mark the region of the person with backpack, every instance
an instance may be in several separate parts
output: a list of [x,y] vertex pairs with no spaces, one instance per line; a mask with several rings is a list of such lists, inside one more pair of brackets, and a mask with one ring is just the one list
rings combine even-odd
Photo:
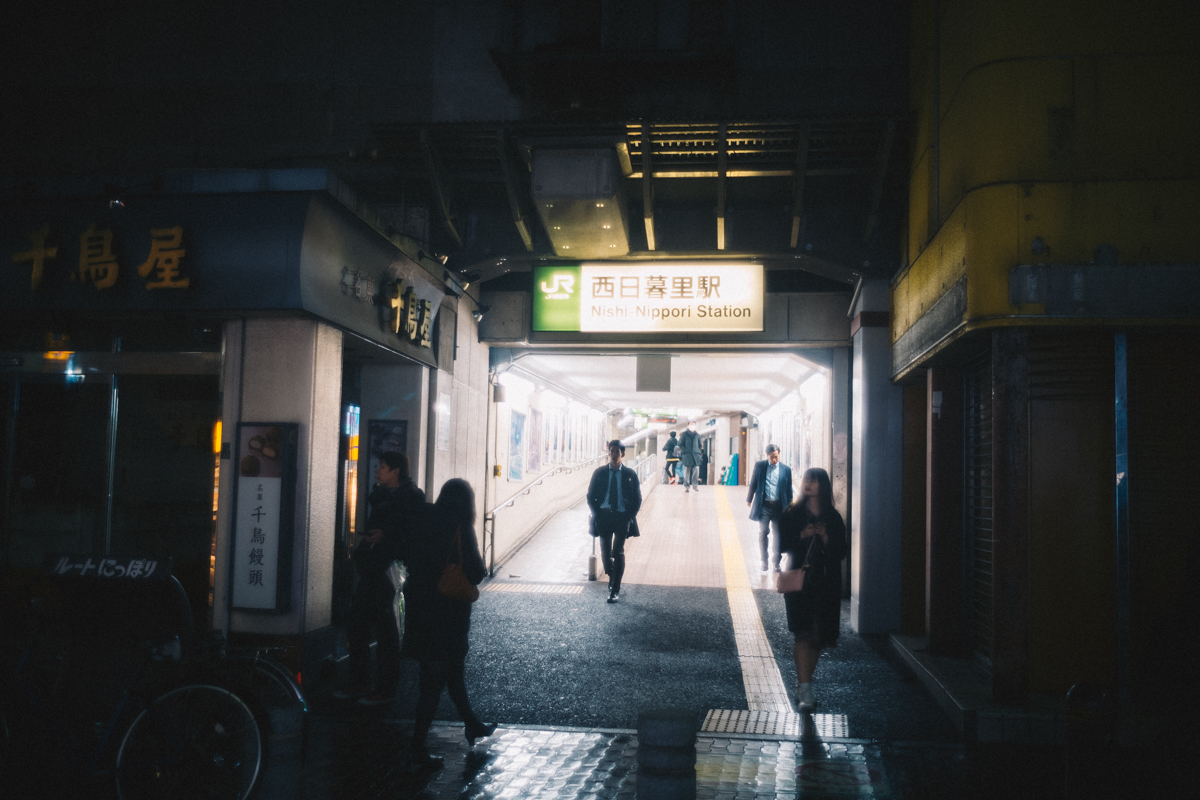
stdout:
[[673,484],[677,483],[677,466],[681,457],[681,449],[675,431],[670,431],[666,445],[662,448],[666,455],[666,471],[668,478],[668,483]]

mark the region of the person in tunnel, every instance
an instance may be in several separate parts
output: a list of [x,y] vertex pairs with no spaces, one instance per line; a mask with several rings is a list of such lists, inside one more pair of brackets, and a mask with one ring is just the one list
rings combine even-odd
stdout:
[[673,484],[677,483],[677,470],[680,458],[680,453],[679,440],[677,439],[675,431],[670,431],[668,440],[662,449],[666,456],[666,466],[667,482]]
[[586,498],[591,513],[591,534],[600,539],[601,553],[605,571],[609,576],[609,592],[608,603],[618,602],[625,562],[624,549],[626,539],[640,535],[636,519],[642,500],[639,480],[634,470],[621,464],[626,448],[619,439],[608,442],[610,461],[593,472]]
[[841,591],[840,563],[846,553],[846,529],[842,517],[833,506],[831,481],[825,469],[811,468],[804,473],[797,498],[783,513],[780,523],[780,550],[788,555],[790,569],[805,568],[807,573],[802,591],[785,593],[784,597],[788,626],[794,637],[794,659],[798,682],[796,704],[800,711],[812,711],[818,705],[811,685],[821,648],[836,646],[839,632]]
[[476,587],[485,577],[486,571],[473,527],[476,507],[474,494],[469,482],[455,478],[444,483],[435,504],[424,506],[423,522],[416,535],[410,537],[403,554],[410,573],[404,589],[406,605],[406,626],[402,654],[419,662],[419,689],[411,751],[413,764],[423,768],[441,767],[442,759],[431,755],[426,748],[426,738],[434,720],[442,691],[446,689],[464,723],[464,735],[469,745],[493,733],[496,726],[479,720],[471,708],[465,682],[465,659],[468,652],[472,603],[442,594],[443,574],[451,563],[459,564],[469,583]]
[[[780,522],[783,512],[792,502],[793,488],[791,468],[780,462],[780,450],[775,444],[768,444],[766,448],[767,459],[757,462],[748,484],[747,504],[750,508],[750,519],[760,523],[760,569],[764,572],[771,568],[778,573],[780,561]],[[774,549],[770,546],[772,528],[774,532],[775,544]]]
[[679,446],[681,453],[680,465],[684,468],[684,476],[685,492],[689,492],[693,489],[697,489],[697,473],[701,463],[701,452],[700,439],[695,421],[690,421],[688,425],[688,429],[682,434],[679,440]]

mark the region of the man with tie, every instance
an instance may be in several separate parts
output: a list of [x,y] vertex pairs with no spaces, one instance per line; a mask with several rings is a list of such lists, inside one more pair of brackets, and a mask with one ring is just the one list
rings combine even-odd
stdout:
[[[767,459],[756,463],[748,488],[747,505],[751,508],[750,519],[760,522],[760,548],[761,560],[760,567],[763,572],[767,572],[769,563],[776,573],[780,570],[779,529],[779,520],[792,499],[792,479],[790,467],[780,463],[779,447],[769,443],[766,448]],[[775,538],[775,546],[770,548],[770,534],[773,527]]]
[[586,498],[592,513],[591,534],[600,539],[601,553],[605,571],[609,576],[609,603],[617,603],[625,564],[624,550],[625,540],[639,535],[636,517],[642,501],[639,481],[636,472],[622,463],[625,447],[620,440],[615,439],[608,443],[609,462],[595,470],[591,479]]

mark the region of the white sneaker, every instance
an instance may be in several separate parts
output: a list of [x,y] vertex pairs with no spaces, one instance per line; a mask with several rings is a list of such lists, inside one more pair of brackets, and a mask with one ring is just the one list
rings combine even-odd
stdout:
[[817,701],[810,685],[797,691],[797,705],[800,711],[803,712],[816,710]]

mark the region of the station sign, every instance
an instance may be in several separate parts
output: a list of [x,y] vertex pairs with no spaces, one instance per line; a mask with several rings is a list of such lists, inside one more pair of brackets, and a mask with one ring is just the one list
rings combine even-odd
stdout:
[[764,270],[762,264],[665,263],[655,262],[642,264],[613,264],[603,263],[534,267],[533,274],[532,331],[627,332],[739,332],[763,330]]

